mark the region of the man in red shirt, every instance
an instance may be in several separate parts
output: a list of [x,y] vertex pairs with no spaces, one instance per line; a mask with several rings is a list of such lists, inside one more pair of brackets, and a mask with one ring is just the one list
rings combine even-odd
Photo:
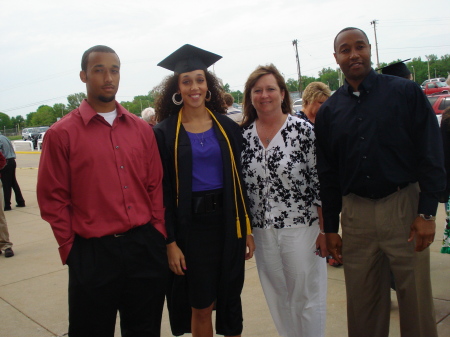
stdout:
[[120,61],[114,50],[105,46],[94,46],[86,51],[82,56],[80,79],[86,84],[87,98],[81,105],[52,126],[46,133],[46,144],[41,155],[38,177],[37,196],[42,218],[50,223],[58,244],[62,263],[69,265],[69,336],[114,336],[116,314],[120,312],[122,336],[159,336],[168,267],[165,242],[166,235],[162,190],[162,165],[152,128],[145,122],[125,109],[115,100],[120,78]]

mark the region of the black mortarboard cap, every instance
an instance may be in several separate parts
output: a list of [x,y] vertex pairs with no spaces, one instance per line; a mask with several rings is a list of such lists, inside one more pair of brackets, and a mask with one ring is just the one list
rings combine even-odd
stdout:
[[157,64],[159,66],[175,72],[176,73],[183,73],[192,71],[197,69],[206,70],[210,66],[223,57],[197,47],[193,46],[189,44],[184,45],[175,51],[163,60]]
[[399,77],[408,78],[408,80],[411,73],[407,67],[404,62],[408,61],[411,59],[407,59],[402,61],[380,68],[376,70],[381,70],[382,74],[385,74]]

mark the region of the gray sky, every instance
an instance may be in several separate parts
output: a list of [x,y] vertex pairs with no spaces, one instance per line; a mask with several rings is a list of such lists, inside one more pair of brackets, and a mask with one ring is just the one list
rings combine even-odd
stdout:
[[159,61],[182,45],[188,43],[224,56],[214,67],[216,75],[234,90],[242,90],[249,74],[260,64],[274,63],[286,78],[298,78],[292,41],[297,38],[301,65],[302,75],[317,77],[322,68],[337,68],[333,55],[333,40],[338,31],[347,26],[358,27],[365,31],[372,45],[372,62],[376,62],[374,31],[370,21],[377,20],[377,36],[380,62],[390,62],[397,59],[404,59],[434,54],[440,56],[450,53],[450,15],[448,11],[449,0],[433,0],[431,6],[422,0],[401,1],[395,0],[361,1],[333,0],[277,0],[273,1],[247,0],[206,1],[164,0],[155,1],[51,0],[30,1],[24,0],[1,0],[0,9],[0,111],[12,116],[20,115],[25,116],[43,104],[67,103],[66,96],[86,90],[79,78],[81,54],[92,45],[103,44],[115,49],[121,60],[121,79],[117,101],[131,101],[135,95],[146,94],[171,72],[156,66]]

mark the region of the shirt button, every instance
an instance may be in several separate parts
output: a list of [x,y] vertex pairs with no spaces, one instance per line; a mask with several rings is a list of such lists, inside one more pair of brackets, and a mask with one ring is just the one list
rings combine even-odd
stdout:
[[371,177],[370,176],[366,176],[367,179],[371,179]]
[[124,189],[127,189],[128,187],[129,186],[124,186]]
[[367,156],[362,156],[363,159],[367,159]]
[[121,169],[124,169],[124,166],[120,166]]
[[119,146],[114,147],[117,149],[119,149]]
[[128,205],[128,209],[131,209],[133,207],[129,206]]
[[360,116],[358,119],[358,121],[362,121],[363,120]]
[[361,141],[362,140],[366,139],[364,137],[360,137]]

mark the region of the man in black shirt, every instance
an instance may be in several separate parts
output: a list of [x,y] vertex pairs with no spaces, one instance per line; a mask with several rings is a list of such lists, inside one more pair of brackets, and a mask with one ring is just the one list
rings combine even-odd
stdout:
[[[426,98],[416,83],[401,78],[377,74],[371,67],[371,47],[365,33],[359,29],[351,27],[338,32],[334,42],[335,58],[346,78],[345,84],[323,104],[317,115],[315,127],[317,143],[317,163],[320,183],[324,222],[328,249],[335,259],[342,263],[345,258],[344,270],[346,279],[348,326],[349,336],[388,336],[390,311],[389,269],[392,269],[396,281],[400,315],[401,336],[437,336],[431,288],[428,247],[435,240],[435,219],[439,193],[444,190],[446,177],[443,162],[442,148],[437,120]],[[343,241],[338,233],[339,227],[339,216],[341,212]]]

